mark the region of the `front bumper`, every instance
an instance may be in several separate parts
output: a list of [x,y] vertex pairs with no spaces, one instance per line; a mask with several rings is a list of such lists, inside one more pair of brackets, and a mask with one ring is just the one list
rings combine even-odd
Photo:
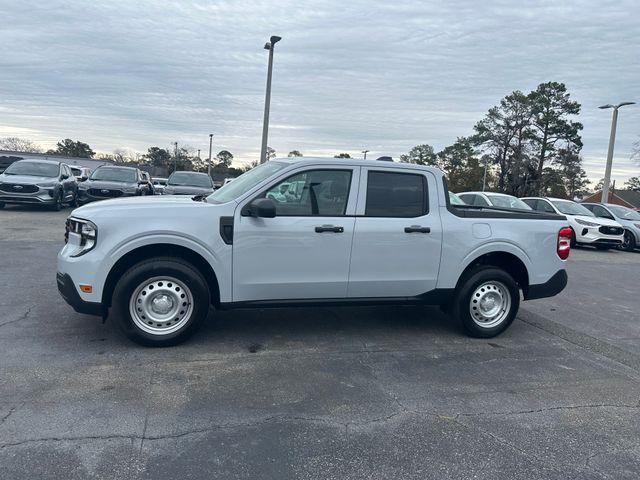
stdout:
[[110,193],[106,194],[97,194],[89,191],[90,189],[83,190],[79,189],[78,192],[78,203],[83,204],[88,203],[94,201],[135,196],[138,194],[134,193],[128,193],[121,190],[106,189]]
[[94,302],[90,302],[82,300],[70,275],[57,272],[56,279],[59,292],[63,298],[76,312],[84,314],[106,317],[106,310],[102,303]]
[[557,272],[545,283],[533,285],[529,285],[527,291],[524,296],[524,300],[529,300],[550,297],[554,296],[561,292],[566,287],[568,279],[567,273],[565,269],[562,269]]
[[41,189],[38,192],[22,194],[12,193],[7,193],[0,191],[0,202],[11,204],[54,204],[56,201],[53,194],[53,189],[49,190]]
[[576,242],[580,244],[591,245],[606,245],[614,247],[622,244],[623,240],[623,234],[617,235],[612,235],[601,233],[597,227],[582,227],[580,230],[576,231]]

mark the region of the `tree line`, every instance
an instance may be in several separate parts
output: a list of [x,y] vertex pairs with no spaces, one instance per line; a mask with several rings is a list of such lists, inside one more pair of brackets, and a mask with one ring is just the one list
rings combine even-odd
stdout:
[[[517,90],[504,97],[475,124],[470,135],[457,138],[455,142],[438,152],[428,143],[416,145],[400,157],[401,162],[437,166],[446,173],[451,191],[479,190],[484,189],[502,192],[518,196],[539,195],[572,198],[584,195],[589,189],[589,182],[582,166],[583,160],[580,153],[583,145],[580,133],[583,127],[576,119],[582,106],[571,98],[564,83],[546,82],[527,94]],[[193,149],[184,145],[174,149],[151,146],[145,154],[119,149],[110,154],[100,154],[96,157],[118,164],[148,165],[168,169],[207,171],[207,160],[193,154]],[[78,157],[92,158],[97,154],[84,142],[64,139],[46,153]],[[257,160],[238,169],[232,167],[233,154],[227,150],[220,150],[213,160],[212,171],[236,175],[257,166]],[[38,145],[28,140],[13,137],[0,140],[0,149],[30,152],[41,152]],[[626,188],[640,188],[640,178],[634,176],[625,183]],[[634,145],[634,158],[640,159],[640,141]],[[276,157],[275,150],[268,146],[267,159]],[[288,157],[304,156],[299,150],[291,150]],[[334,158],[351,158],[350,153],[338,153]]]
[[582,165],[581,149],[583,145],[580,133],[583,127],[575,118],[580,112],[581,105],[571,98],[564,83],[549,82],[541,84],[534,90],[526,94],[520,91],[515,91],[501,99],[499,104],[489,109],[483,118],[474,125],[472,134],[466,137],[460,137],[451,145],[436,153],[429,144],[418,145],[400,157],[401,161],[436,166],[443,170],[448,176],[450,188],[455,191],[488,189],[518,196],[542,195],[572,198],[585,194],[589,183]]

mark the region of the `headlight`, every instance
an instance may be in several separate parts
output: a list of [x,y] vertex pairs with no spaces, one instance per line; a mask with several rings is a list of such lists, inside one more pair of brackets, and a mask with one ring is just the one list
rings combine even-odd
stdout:
[[586,221],[580,219],[576,219],[576,222],[579,224],[590,227],[597,227],[600,225],[598,224]]
[[94,248],[97,241],[97,227],[91,221],[69,217],[66,222],[65,235],[65,242],[76,247],[75,251],[71,254],[71,257],[78,257],[85,254]]
[[44,183],[42,184],[38,184],[36,185],[40,188],[50,189],[51,188],[55,188],[57,184],[55,183]]

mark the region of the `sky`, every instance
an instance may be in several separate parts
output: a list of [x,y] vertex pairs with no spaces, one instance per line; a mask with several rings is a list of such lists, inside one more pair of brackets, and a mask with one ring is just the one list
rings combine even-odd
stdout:
[[[639,0],[547,1],[365,1],[361,0],[195,1],[141,0],[90,2],[83,0],[56,1],[0,0],[0,137],[17,136],[31,139],[50,149],[61,138],[79,139],[105,154],[123,148],[144,152],[150,146],[168,147],[174,140],[200,150],[207,157],[209,133],[214,133],[214,151],[231,150],[238,163],[259,159],[268,52],[262,48],[271,34],[283,37],[275,49],[269,144],[281,156],[296,148],[308,156],[347,152],[356,157],[366,148],[370,157],[405,154],[413,145],[428,143],[438,150],[469,134],[488,109],[514,90],[530,91],[543,81],[565,82],[572,97],[582,104],[584,166],[591,179],[603,178],[612,112],[596,108],[601,104],[640,100],[640,4]],[[640,104],[620,109],[612,178],[619,182],[640,174],[640,161],[630,159],[634,142],[640,141]]]

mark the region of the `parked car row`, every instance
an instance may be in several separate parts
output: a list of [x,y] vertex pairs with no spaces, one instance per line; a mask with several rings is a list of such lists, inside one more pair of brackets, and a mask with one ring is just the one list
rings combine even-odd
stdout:
[[502,208],[512,210],[535,211],[548,214],[556,214],[565,216],[571,228],[571,245],[590,245],[602,250],[613,248],[619,248],[626,251],[632,251],[640,246],[640,213],[623,206],[608,204],[589,203],[581,204],[570,200],[547,197],[530,197],[518,198],[514,196],[492,192],[462,192],[458,194],[449,194],[452,205],[463,203],[469,206]]
[[20,160],[11,164],[0,176],[0,209],[7,204],[25,204],[46,205],[58,211],[66,204],[73,207],[101,199],[162,194],[177,195],[209,195],[215,190],[211,178],[205,173],[182,171],[176,171],[167,179],[152,179],[149,173],[134,167],[107,165],[100,166],[93,171],[84,167],[70,166],[64,163],[52,160]]

